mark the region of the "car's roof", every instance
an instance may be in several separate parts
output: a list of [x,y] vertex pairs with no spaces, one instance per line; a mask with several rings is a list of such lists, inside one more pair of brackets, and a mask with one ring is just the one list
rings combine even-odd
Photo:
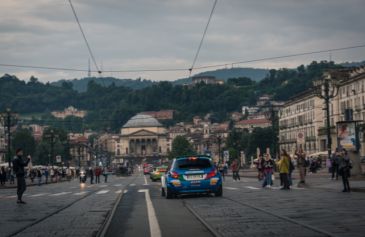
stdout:
[[211,159],[211,157],[203,155],[199,155],[195,156],[181,156],[174,158],[178,160],[183,159],[195,158],[200,159]]

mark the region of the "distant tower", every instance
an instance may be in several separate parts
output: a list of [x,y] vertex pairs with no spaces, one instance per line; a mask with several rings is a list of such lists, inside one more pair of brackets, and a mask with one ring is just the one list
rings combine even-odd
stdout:
[[91,76],[91,72],[90,63],[90,59],[88,59],[88,75],[89,79]]

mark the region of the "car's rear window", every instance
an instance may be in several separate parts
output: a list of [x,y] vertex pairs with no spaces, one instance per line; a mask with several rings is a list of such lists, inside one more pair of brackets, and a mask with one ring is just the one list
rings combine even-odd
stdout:
[[202,169],[211,168],[212,166],[212,164],[210,160],[209,159],[193,158],[188,158],[186,159],[180,159],[176,160],[176,162],[175,167],[179,169]]

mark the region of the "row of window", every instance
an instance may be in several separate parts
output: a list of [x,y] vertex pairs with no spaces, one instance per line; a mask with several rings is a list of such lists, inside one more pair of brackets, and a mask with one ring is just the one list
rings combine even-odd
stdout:
[[365,92],[365,86],[364,88],[365,80],[360,80],[362,81],[358,81],[346,86],[341,87],[340,90],[340,98],[345,98],[349,96],[354,95],[356,94]]
[[280,127],[284,128],[288,128],[296,126],[301,126],[313,122],[315,118],[314,113],[314,111],[311,111],[288,119],[284,119],[279,122]]
[[300,112],[308,110],[313,109],[315,104],[314,99],[310,99],[312,100],[305,101],[301,103],[294,105],[291,106],[280,111],[280,113],[281,117],[285,117],[293,114],[300,113]]

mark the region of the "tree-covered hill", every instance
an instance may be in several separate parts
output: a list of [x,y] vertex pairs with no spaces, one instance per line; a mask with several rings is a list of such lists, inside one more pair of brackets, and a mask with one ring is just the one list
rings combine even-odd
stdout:
[[310,87],[313,80],[321,76],[324,69],[340,67],[341,66],[326,62],[314,62],[307,66],[302,65],[295,69],[270,70],[270,74],[258,83],[246,77],[231,78],[223,85],[209,85],[201,84],[194,86],[173,85],[169,82],[156,82],[147,87],[136,90],[125,86],[118,86],[114,83],[104,87],[103,85],[92,80],[88,83],[85,92],[74,91],[72,82],[65,81],[59,86],[55,86],[48,83],[44,84],[33,77],[27,82],[21,81],[14,76],[6,75],[0,78],[0,111],[4,111],[8,107],[19,113],[42,113],[46,115],[43,120],[48,121],[53,119],[48,115],[50,111],[61,110],[71,105],[79,109],[87,110],[88,114],[85,120],[75,121],[84,128],[89,128],[98,130],[109,129],[116,131],[132,116],[141,111],[171,109],[176,111],[175,121],[191,121],[193,116],[211,113],[213,121],[222,121],[229,118],[229,112],[240,111],[243,105],[253,105],[261,94],[272,94],[276,100],[285,100]]
[[67,80],[63,79],[52,83],[50,84],[61,87],[64,82],[72,83],[72,88],[77,91],[80,92],[84,92],[87,90],[87,86],[89,82],[93,81],[98,84],[104,86],[109,86],[113,84],[116,86],[122,86],[127,87],[133,89],[140,89],[145,88],[152,85],[152,84],[157,83],[150,80],[140,79],[120,79],[112,77],[86,77],[86,78]]

